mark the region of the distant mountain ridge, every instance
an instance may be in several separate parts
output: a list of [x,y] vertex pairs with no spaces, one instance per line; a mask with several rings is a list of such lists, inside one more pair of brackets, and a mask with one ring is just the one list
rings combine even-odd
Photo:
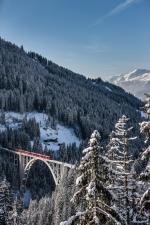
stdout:
[[123,88],[128,92],[132,93],[133,94],[137,97],[141,99],[144,99],[144,93],[149,92],[150,92],[150,70],[144,69],[135,69],[135,70],[127,74],[124,74],[119,76],[115,76],[110,79],[110,82]]

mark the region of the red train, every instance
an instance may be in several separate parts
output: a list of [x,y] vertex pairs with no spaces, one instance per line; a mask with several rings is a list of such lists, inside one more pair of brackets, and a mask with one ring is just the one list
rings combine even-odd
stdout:
[[43,159],[48,159],[48,160],[52,159],[50,156],[44,155],[37,153],[27,151],[20,149],[16,149],[16,152],[21,153],[22,153],[33,156],[42,158]]

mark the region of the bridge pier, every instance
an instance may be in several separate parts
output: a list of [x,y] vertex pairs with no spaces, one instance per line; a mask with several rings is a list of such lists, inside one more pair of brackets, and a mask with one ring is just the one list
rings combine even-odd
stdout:
[[61,180],[63,177],[65,172],[65,168],[64,165],[61,165],[60,174]]
[[19,172],[20,182],[23,180],[24,176],[24,166],[25,168],[24,155],[23,157],[20,153],[19,155]]

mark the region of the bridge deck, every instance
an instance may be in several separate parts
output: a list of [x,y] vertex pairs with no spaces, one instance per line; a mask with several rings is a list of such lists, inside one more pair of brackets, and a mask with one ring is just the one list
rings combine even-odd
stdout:
[[29,155],[31,154],[17,152],[6,148],[0,147],[0,150],[3,150],[11,153],[14,154],[27,156],[32,158],[39,159],[39,160],[49,162],[58,164],[63,165],[66,167],[73,169],[74,167],[74,165],[67,163],[62,162],[55,160],[44,159],[40,157],[36,156]]

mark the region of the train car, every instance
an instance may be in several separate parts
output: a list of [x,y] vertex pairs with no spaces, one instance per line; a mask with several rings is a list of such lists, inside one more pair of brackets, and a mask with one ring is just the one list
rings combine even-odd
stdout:
[[16,152],[25,154],[37,157],[44,159],[48,159],[48,160],[52,159],[50,156],[44,155],[37,153],[31,152],[24,150],[20,149],[16,149]]

